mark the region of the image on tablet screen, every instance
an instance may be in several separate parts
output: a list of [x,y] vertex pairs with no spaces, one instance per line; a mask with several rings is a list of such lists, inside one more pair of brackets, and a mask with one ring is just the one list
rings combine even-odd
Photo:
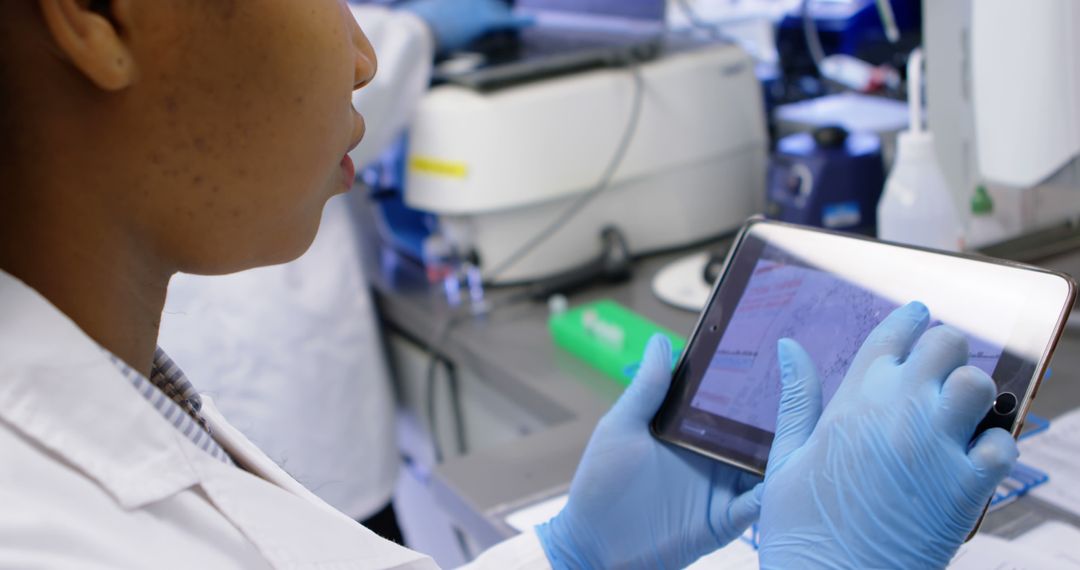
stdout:
[[[852,360],[867,336],[898,304],[829,273],[795,262],[771,246],[767,246],[756,265],[690,404],[693,408],[768,432],[775,430],[780,390],[780,377],[776,349],[778,339],[791,338],[801,343],[815,361],[823,384],[823,395],[827,403],[837,390]],[[969,363],[992,375],[1004,349],[968,333],[970,352]]]

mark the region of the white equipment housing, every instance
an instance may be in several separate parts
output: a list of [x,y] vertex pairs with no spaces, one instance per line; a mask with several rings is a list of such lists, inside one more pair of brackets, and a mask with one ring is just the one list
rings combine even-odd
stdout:
[[982,0],[972,6],[972,37],[975,124],[978,144],[978,162],[984,175],[992,180],[1018,187],[1034,186],[1049,178],[1080,155],[1080,91],[1077,84],[1080,74],[1077,57],[1080,49],[1080,6],[1073,0],[1036,0],[1020,6],[1012,0]]
[[994,217],[1005,230],[1007,239],[1080,217],[1080,11],[1080,5],[1073,0],[1032,0],[1024,3],[1013,0],[924,0],[924,34],[927,56],[929,125],[935,136],[939,162],[952,189],[961,212],[970,213],[970,199],[977,185],[986,185],[995,202]]
[[[561,217],[585,193],[595,188],[611,163],[634,113],[635,79],[628,69],[604,69],[552,79],[487,94],[451,85],[434,88],[422,101],[411,131],[405,198],[410,207],[438,215],[441,233],[462,250],[477,252],[485,275]],[[751,58],[734,46],[714,45],[669,55],[640,67],[644,88],[639,127],[612,182],[558,231],[496,278],[497,282],[516,282],[543,278],[591,261],[601,252],[601,230],[611,225],[621,230],[634,254],[702,241],[738,227],[745,219],[760,210],[764,194],[767,145],[763,98]]]

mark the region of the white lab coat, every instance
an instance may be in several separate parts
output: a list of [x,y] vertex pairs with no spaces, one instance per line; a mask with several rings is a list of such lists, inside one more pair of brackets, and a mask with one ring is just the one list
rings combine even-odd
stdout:
[[[218,441],[247,471],[222,463],[190,442],[143,397],[108,358],[106,352],[39,294],[0,270],[0,568],[184,568],[298,568],[435,569],[433,560],[380,538],[307,491],[223,419],[209,398],[202,409]],[[549,567],[535,533],[527,533],[493,548],[470,565],[471,569],[536,569]]]
[[[175,276],[162,319],[159,343],[203,392],[211,395],[234,424],[287,471],[336,508],[361,521],[389,503],[397,477],[399,460],[394,435],[394,402],[370,296],[364,278],[353,222],[344,198],[334,198],[326,207],[320,231],[309,252],[293,263],[221,277]],[[375,81],[356,95],[355,106],[367,116],[368,134],[352,156],[358,165],[369,163],[403,131],[429,83],[434,47],[428,26],[412,14],[363,5],[352,10],[377,51],[380,68]]]

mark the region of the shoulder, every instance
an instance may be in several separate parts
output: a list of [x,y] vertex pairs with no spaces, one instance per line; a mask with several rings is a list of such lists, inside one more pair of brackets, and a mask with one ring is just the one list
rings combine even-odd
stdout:
[[[105,513],[116,508],[115,503],[87,477],[52,453],[14,431],[8,424],[0,424],[0,457],[5,457],[0,472],[0,519],[0,567],[86,567],[92,558],[102,559],[101,545],[93,544],[100,536],[102,525],[92,513]],[[120,562],[114,557],[104,557],[112,562]]]
[[[215,525],[209,505],[192,488],[140,509],[125,509],[90,477],[48,450],[0,421],[0,506],[0,568],[136,568],[161,567],[231,567],[242,561],[254,568],[265,564],[260,556],[226,523]],[[206,534],[217,534],[218,540],[208,540]]]

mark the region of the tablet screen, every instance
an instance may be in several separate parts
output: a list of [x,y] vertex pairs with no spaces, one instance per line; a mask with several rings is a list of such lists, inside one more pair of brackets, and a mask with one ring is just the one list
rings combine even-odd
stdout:
[[[789,337],[801,343],[817,365],[826,403],[836,391],[867,335],[891,312],[908,301],[920,300],[930,308],[935,325],[946,323],[968,335],[969,363],[993,375],[1000,392],[1009,391],[1021,398],[1027,393],[1041,355],[1032,339],[1040,336],[1042,350],[1051,342],[1067,289],[1058,286],[1053,294],[1055,280],[1037,272],[783,226],[760,223],[747,232],[731,258],[709,308],[676,374],[675,385],[657,425],[662,432],[709,454],[763,470],[776,424],[780,395],[780,376],[776,349],[778,340]],[[1031,303],[1030,297],[1042,283],[1049,300],[1057,297],[1057,303]]]
[[[776,248],[768,247],[756,265],[692,401],[692,406],[770,432],[776,423],[780,393],[780,382],[762,382],[758,379],[779,378],[777,340],[794,337],[814,357],[823,386],[823,397],[827,400],[835,393],[852,359],[871,330],[899,305],[836,276],[790,260],[779,260]],[[1001,357],[1003,348],[969,333],[970,362],[991,374]]]

